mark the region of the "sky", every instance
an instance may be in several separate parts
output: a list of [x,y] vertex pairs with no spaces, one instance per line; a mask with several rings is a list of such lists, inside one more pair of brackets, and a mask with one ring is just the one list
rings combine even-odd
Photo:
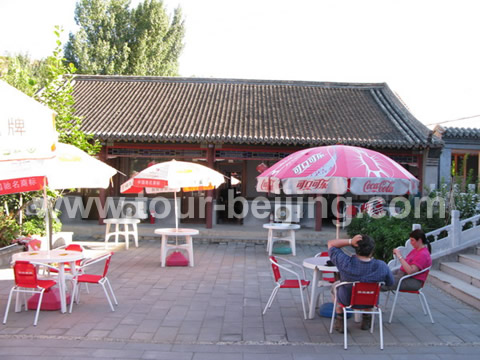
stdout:
[[[475,0],[243,0],[163,0],[170,15],[179,4],[184,12],[186,33],[184,50],[180,58],[180,75],[190,77],[261,79],[338,82],[385,83],[399,96],[418,120],[427,125],[439,123],[445,126],[480,127],[480,47],[478,43],[480,32],[480,3]],[[67,41],[68,32],[76,29],[74,18],[75,0],[0,0],[0,55],[26,53],[35,59],[49,56],[55,47],[54,25],[61,25],[65,30],[62,41]]]

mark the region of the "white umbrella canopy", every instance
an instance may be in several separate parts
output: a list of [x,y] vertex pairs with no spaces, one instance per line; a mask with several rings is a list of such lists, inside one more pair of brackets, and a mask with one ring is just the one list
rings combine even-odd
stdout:
[[55,128],[55,112],[22,92],[11,86],[5,82],[0,80],[0,97],[1,101],[0,112],[0,161],[27,159],[43,159],[55,157],[55,145],[58,137]]
[[[110,183],[110,179],[117,173],[116,169],[98,160],[72,145],[57,143],[56,146],[55,157],[51,159],[38,159],[10,161],[0,161],[0,195],[10,194],[31,191],[44,190],[44,197],[45,207],[47,207],[47,200],[46,189],[47,183],[50,188],[55,189],[94,188],[107,188]],[[50,245],[51,237],[51,229],[47,225],[47,235]]]
[[121,185],[121,193],[139,193],[144,190],[148,193],[174,192],[175,202],[175,214],[176,228],[178,228],[178,213],[176,199],[176,192],[181,190],[186,191],[190,191],[211,190],[224,183],[224,176],[220,173],[203,165],[195,163],[172,160],[166,162],[155,164],[143,170]]
[[49,159],[6,161],[0,161],[0,195],[30,191],[39,190],[43,189],[45,180],[50,188],[55,189],[88,188],[108,188],[111,178],[117,173],[116,169],[98,160],[72,145],[57,143],[56,157]]

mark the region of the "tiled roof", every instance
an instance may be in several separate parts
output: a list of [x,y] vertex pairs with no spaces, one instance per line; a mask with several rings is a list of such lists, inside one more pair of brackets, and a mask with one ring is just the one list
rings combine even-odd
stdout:
[[446,127],[444,128],[444,132],[442,135],[443,138],[452,138],[473,139],[480,139],[480,129],[478,128],[472,128],[450,127]]
[[83,129],[101,139],[114,141],[210,143],[318,146],[337,143],[384,148],[422,148],[439,145],[440,140],[434,137],[432,145],[431,131],[413,117],[386,84],[362,84],[340,83],[217,79],[161,77],[100,76],[77,75],[74,82],[75,113],[83,118]]

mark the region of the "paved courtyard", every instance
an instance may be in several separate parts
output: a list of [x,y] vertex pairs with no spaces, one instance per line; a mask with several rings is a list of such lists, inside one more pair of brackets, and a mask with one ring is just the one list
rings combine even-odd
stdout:
[[[392,324],[384,323],[385,350],[379,350],[378,328],[372,333],[362,330],[350,318],[349,329],[349,350],[343,350],[343,334],[328,334],[329,319],[317,316],[314,320],[304,320],[298,290],[281,290],[269,311],[262,317],[262,310],[274,286],[264,244],[236,242],[215,244],[195,243],[195,267],[160,267],[159,257],[160,241],[142,240],[139,248],[132,247],[127,251],[121,248],[113,256],[109,276],[119,302],[116,312],[111,312],[100,286],[90,286],[90,295],[83,290],[80,304],[74,306],[73,314],[41,311],[38,325],[33,327],[34,312],[10,313],[7,324],[0,326],[0,359],[151,359],[225,360],[284,359],[477,359],[480,351],[480,312],[460,302],[433,286],[426,285],[426,293],[435,321],[434,325],[424,316],[417,297],[406,294],[401,297]],[[301,264],[303,258],[312,256],[325,247],[300,244],[297,248],[297,256],[287,257]],[[0,280],[0,309],[2,317],[12,280]]]

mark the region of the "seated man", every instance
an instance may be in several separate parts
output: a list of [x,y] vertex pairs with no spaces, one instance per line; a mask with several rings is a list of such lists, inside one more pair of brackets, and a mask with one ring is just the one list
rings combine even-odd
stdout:
[[[375,245],[374,239],[366,235],[356,235],[351,239],[336,239],[328,241],[328,250],[330,258],[334,265],[338,268],[340,281],[345,281],[352,282],[356,281],[365,282],[383,282],[387,285],[393,284],[394,280],[392,273],[385,262],[373,258],[373,252]],[[351,290],[351,286],[341,286],[338,290],[337,301],[344,305],[350,304]],[[343,312],[341,306],[337,305],[336,312],[335,329],[341,333],[344,331],[343,322]],[[367,314],[363,314],[362,319],[361,329],[366,330],[370,328],[371,322],[371,315]],[[341,248],[350,245],[355,249],[356,255],[350,256],[343,252]]]

